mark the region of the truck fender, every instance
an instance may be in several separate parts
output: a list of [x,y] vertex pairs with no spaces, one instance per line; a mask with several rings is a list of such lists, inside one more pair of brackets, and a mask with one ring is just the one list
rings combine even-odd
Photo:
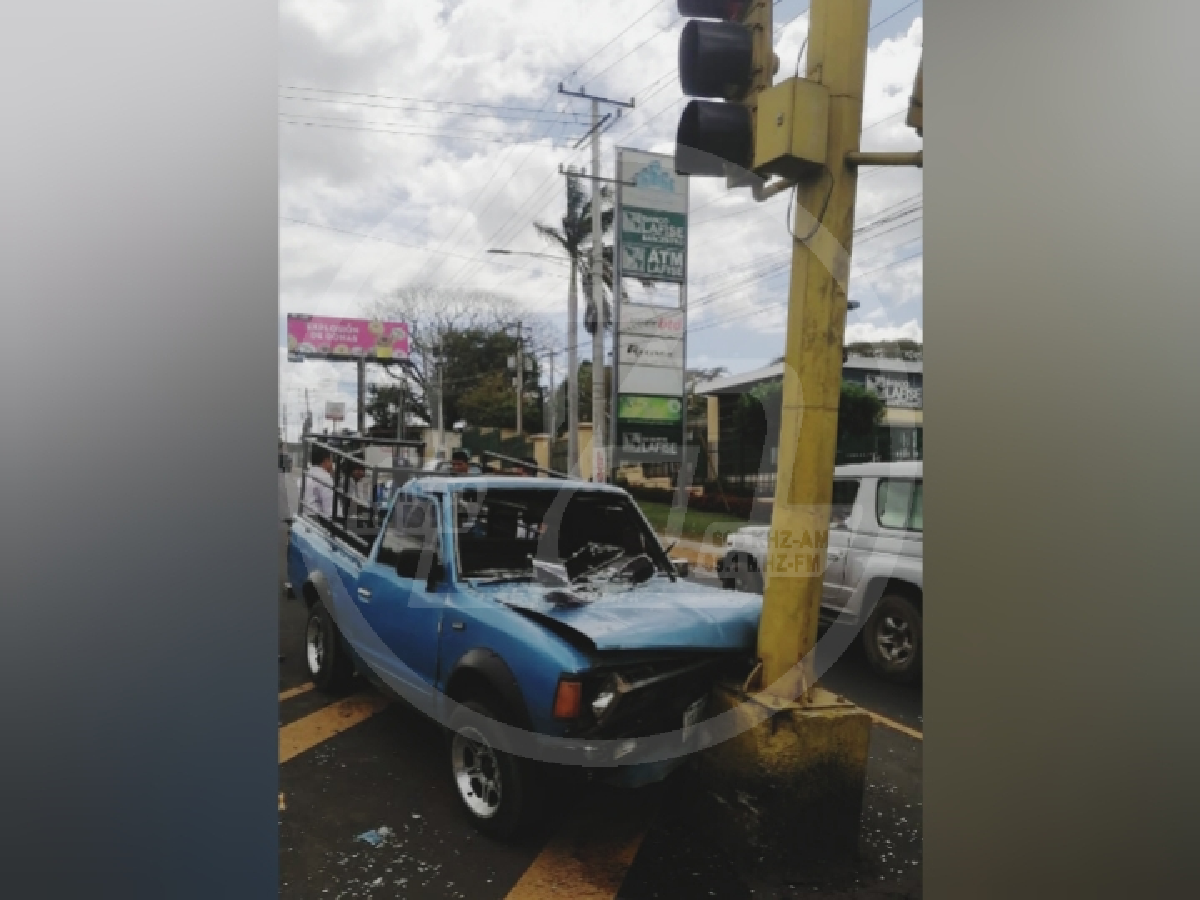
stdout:
[[333,614],[332,594],[328,581],[323,573],[318,570],[310,573],[308,578],[303,588],[302,593],[306,606],[310,611],[317,601],[322,603],[330,614]]
[[515,718],[513,725],[530,730],[532,725],[526,704],[517,680],[504,660],[493,651],[485,648],[474,648],[463,655],[454,666],[446,681],[446,694],[453,699],[457,689],[479,679],[496,692]]

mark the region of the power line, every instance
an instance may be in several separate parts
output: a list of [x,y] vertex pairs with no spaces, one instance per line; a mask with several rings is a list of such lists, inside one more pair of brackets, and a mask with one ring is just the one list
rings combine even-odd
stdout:
[[566,77],[568,79],[577,75],[584,68],[601,54],[606,49],[613,44],[656,10],[660,6],[667,0],[659,0],[644,13],[589,57]]
[[910,8],[916,5],[921,0],[910,0],[912,1],[884,18],[870,27],[868,32],[873,31]]
[[458,131],[447,131],[436,125],[424,125],[417,123],[410,125],[405,122],[369,120],[354,118],[297,113],[279,112],[278,117],[285,118],[339,122],[355,124],[363,126],[377,126],[408,127],[438,129],[438,133],[466,135],[473,136],[507,137],[518,138],[527,136],[524,132],[515,130],[478,129]]
[[511,146],[533,144],[546,139],[546,136],[537,137],[533,136],[526,140],[507,140],[443,132],[422,132],[406,130],[393,130],[347,125],[341,125],[304,121],[294,121],[288,118],[282,118],[288,114],[280,114],[283,124],[322,128],[361,131],[388,134],[426,137],[453,140],[462,140],[489,143],[494,143]]
[[[402,102],[433,104],[447,106],[451,105],[475,108],[493,109],[526,112],[534,114],[540,114],[544,112],[544,106],[540,108],[471,102],[440,100],[434,100],[379,94],[319,88],[303,87],[288,85],[279,85],[284,90],[297,90],[318,93],[328,93],[346,96],[358,96],[379,99],[384,99]],[[550,115],[563,115],[557,112]]]
[[351,106],[398,111],[482,118],[524,122],[554,122],[579,123],[583,121],[582,114],[548,112],[541,118],[531,115],[505,115],[498,112],[482,112],[452,109],[426,109],[417,107],[331,98],[305,97],[284,94],[279,97],[284,100],[294,100],[304,102]]

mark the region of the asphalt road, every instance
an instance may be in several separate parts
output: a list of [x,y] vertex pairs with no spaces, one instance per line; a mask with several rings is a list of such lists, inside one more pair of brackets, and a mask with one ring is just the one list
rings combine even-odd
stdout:
[[550,897],[622,898],[626,900],[684,897],[761,898],[809,897],[836,900],[920,897],[921,885],[921,689],[882,683],[870,671],[860,650],[853,649],[824,676],[823,685],[878,715],[873,730],[858,863],[852,868],[810,872],[790,886],[756,884],[738,874],[692,813],[691,801],[703,787],[686,768],[656,787],[633,792],[586,786],[560,799],[542,830],[511,846],[477,835],[456,806],[439,728],[428,719],[399,703],[386,703],[363,684],[340,696],[312,689],[303,660],[304,603],[284,598],[280,591],[280,694],[281,761],[280,774],[280,894],[281,898],[397,897],[495,900]]

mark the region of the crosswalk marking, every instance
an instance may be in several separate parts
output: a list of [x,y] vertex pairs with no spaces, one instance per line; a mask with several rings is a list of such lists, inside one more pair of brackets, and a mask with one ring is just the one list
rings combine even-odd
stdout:
[[639,791],[635,798],[623,791],[596,799],[577,810],[558,835],[550,841],[506,896],[505,900],[613,900],[636,856],[649,825],[653,820],[658,803]]
[[311,691],[314,687],[313,683],[308,682],[284,691],[280,693],[279,698],[280,703]]
[[281,727],[279,735],[279,763],[283,764],[308,750],[364,721],[387,707],[389,702],[377,693],[361,693],[336,702],[296,721]]
[[889,728],[913,738],[919,741],[923,741],[923,733],[872,711],[868,710],[864,710],[871,718],[875,722],[885,727]]

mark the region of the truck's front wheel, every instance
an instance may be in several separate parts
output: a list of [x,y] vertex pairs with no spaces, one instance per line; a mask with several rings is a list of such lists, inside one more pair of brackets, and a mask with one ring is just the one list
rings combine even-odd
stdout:
[[512,838],[522,832],[535,820],[540,809],[540,796],[533,775],[534,762],[499,750],[499,737],[492,723],[502,720],[503,712],[479,701],[471,700],[462,704],[450,720],[449,752],[451,773],[460,803],[475,827],[483,833],[502,839]]
[[319,690],[333,691],[346,687],[354,674],[353,663],[346,651],[336,625],[322,603],[316,601],[310,609],[305,630],[305,661],[314,684]]

